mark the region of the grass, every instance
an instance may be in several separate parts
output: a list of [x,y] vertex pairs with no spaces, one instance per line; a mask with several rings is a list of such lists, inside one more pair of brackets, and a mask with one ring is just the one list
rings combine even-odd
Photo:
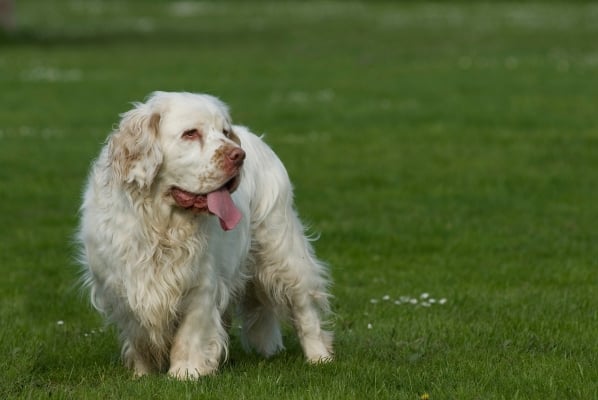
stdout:
[[[432,399],[598,399],[598,296],[598,173],[598,6],[583,2],[466,3],[240,2],[44,1],[17,2],[18,32],[0,37],[0,322],[0,398],[153,398],[418,399],[425,392]],[[121,366],[115,332],[105,327],[76,286],[77,274],[71,237],[76,228],[81,189],[89,166],[118,116],[153,90],[182,90],[215,93],[231,105],[233,118],[262,134],[283,159],[294,182],[300,214],[321,237],[316,250],[332,267],[337,359],[331,366],[306,366],[293,333],[286,328],[287,351],[268,361],[242,351],[234,332],[230,360],[216,376],[182,384],[159,375],[136,380]],[[447,303],[423,307],[422,292]],[[394,303],[403,296],[418,299],[418,305]]]

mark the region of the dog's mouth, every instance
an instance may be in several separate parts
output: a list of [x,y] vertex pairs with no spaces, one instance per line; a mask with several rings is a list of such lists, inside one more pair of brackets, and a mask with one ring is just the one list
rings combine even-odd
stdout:
[[170,189],[170,194],[178,206],[196,213],[207,212],[217,216],[219,219],[222,229],[227,231],[235,228],[243,216],[232,200],[231,195],[238,187],[240,180],[239,175],[235,175],[221,187],[214,191],[204,194],[199,194],[187,191],[175,186]]

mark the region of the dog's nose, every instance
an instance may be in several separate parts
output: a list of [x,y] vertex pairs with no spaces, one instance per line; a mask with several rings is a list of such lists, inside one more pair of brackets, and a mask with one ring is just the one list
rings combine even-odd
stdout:
[[229,151],[227,155],[228,159],[234,163],[232,164],[239,166],[244,160],[246,155],[244,151],[240,148],[236,147]]

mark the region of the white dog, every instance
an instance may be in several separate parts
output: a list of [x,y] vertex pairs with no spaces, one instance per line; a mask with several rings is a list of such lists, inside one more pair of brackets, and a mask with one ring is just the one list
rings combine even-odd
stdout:
[[120,333],[124,362],[137,376],[156,371],[168,371],[173,376],[184,379],[214,373],[227,354],[227,341],[232,309],[236,306],[241,318],[243,344],[267,357],[283,349],[279,317],[290,316],[307,359],[312,364],[332,360],[332,334],[322,329],[320,314],[329,312],[327,287],[329,282],[324,264],[317,260],[293,206],[292,187],[285,169],[273,151],[259,138],[243,127],[232,125],[226,106],[213,96],[199,94],[155,92],[146,102],[123,114],[118,129],[109,136],[106,144],[92,167],[84,196],[79,233],[85,283],[90,287],[92,304],[117,326]]

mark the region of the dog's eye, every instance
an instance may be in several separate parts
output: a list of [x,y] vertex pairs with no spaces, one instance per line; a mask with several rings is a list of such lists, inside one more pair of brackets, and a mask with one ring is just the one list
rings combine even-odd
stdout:
[[196,129],[190,129],[183,132],[182,137],[184,139],[196,139],[200,137],[200,132]]

